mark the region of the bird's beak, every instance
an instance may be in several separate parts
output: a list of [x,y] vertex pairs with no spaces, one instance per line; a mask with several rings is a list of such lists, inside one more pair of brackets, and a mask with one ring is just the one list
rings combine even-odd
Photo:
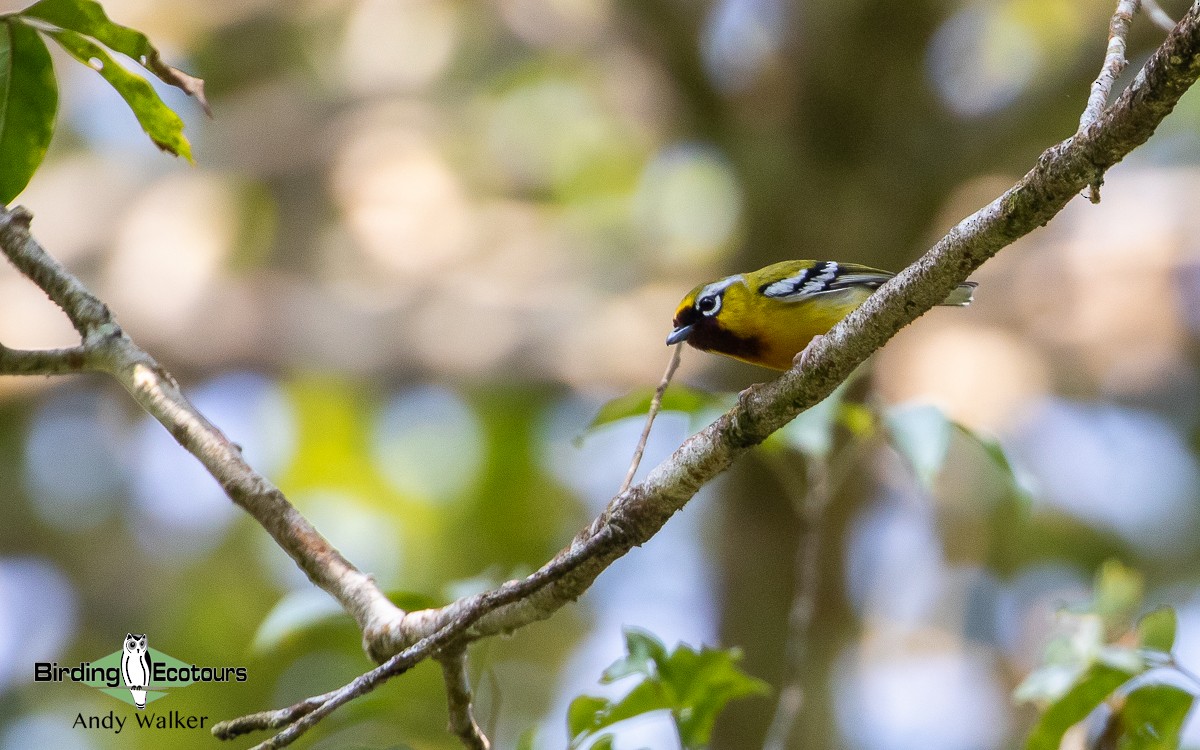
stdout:
[[666,339],[666,345],[673,345],[685,341],[692,332],[694,328],[694,324],[690,324],[684,326],[676,327]]

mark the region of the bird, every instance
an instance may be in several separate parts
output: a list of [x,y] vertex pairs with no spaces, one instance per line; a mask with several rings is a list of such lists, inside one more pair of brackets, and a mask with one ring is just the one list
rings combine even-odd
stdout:
[[[811,342],[828,331],[895,274],[863,265],[823,260],[790,260],[776,263],[753,272],[736,274],[696,287],[681,300],[675,314],[672,331],[666,340],[668,346],[686,341],[692,347],[775,370],[787,370],[803,356]],[[941,305],[966,306],[972,301],[976,282],[967,281],[958,285]]]

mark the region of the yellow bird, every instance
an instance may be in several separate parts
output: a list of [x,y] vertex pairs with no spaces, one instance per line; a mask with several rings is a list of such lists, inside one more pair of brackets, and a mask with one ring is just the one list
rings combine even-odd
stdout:
[[[675,314],[674,329],[667,339],[668,346],[685,341],[697,349],[714,352],[746,362],[778,370],[787,370],[815,337],[825,334],[895,274],[861,265],[829,261],[793,260],[774,264],[753,272],[733,275],[695,288],[683,298]],[[941,305],[964,306],[971,303],[976,282],[963,282]]]

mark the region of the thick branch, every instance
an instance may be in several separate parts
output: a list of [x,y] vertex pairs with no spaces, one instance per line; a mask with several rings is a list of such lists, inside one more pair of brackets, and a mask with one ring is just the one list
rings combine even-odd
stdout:
[[887,283],[813,346],[802,368],[794,368],[774,381],[745,390],[736,407],[690,438],[641,483],[616,496],[607,509],[565,549],[532,576],[437,609],[409,613],[373,643],[375,658],[399,651],[384,664],[333,693],[333,698],[258,748],[286,746],[332,710],[449,646],[460,647],[465,641],[511,631],[549,616],[564,604],[578,598],[610,563],[647,540],[704,485],[739,457],[803,411],[821,401],[863,361],[909,323],[946,298],[950,291],[1001,249],[1049,221],[1086,186],[1147,139],[1200,74],[1200,4],[1198,0],[1116,103],[1093,126],[1046,150],[1031,171],[999,198],[960,222],[926,254]]
[[[826,396],[862,362],[902,328],[943,299],[960,282],[1002,248],[1052,219],[1073,197],[1148,138],[1200,74],[1200,4],[1198,0],[1116,103],[1073,137],[1043,152],[1035,168],[1003,196],[958,224],[924,256],[893,279],[813,346],[802,368],[794,368],[773,382],[746,390],[735,407],[685,443],[641,483],[619,494],[602,514],[565,549],[533,575],[438,609],[405,614],[385,599],[371,579],[350,565],[287,501],[279,491],[247,465],[236,447],[188,403],[169,374],[125,336],[106,309],[28,236],[28,213],[0,209],[0,248],[66,312],[84,339],[84,368],[111,373],[188,450],[200,459],[233,500],[253,515],[317,585],[334,595],[359,622],[368,651],[384,664],[341,688],[286,709],[224,723],[213,731],[228,736],[258,728],[290,727],[258,747],[271,748],[287,745],[331,711],[429,657],[451,654],[471,640],[511,630],[547,616],[582,594],[610,563],[647,540],[704,485],[757,443]],[[40,353],[2,351],[0,372],[57,372],[73,351]]]
[[201,462],[233,501],[254,517],[305,572],[315,584],[334,596],[357,620],[366,638],[384,623],[401,617],[404,613],[389,602],[371,579],[353,566],[297,512],[278,489],[246,463],[239,448],[192,406],[169,373],[125,335],[106,307],[29,235],[30,215],[20,207],[9,210],[0,205],[0,248],[13,264],[47,293],[66,313],[84,340],[82,347],[37,353],[0,348],[0,374],[56,373],[89,370],[106,372],[116,378],[145,410],[165,426],[175,439]]
[[[960,222],[927,253],[876,292],[813,347],[803,369],[794,368],[776,380],[747,390],[735,408],[689,439],[642,482],[614,499],[607,510],[549,565],[587,545],[594,554],[536,593],[485,615],[466,634],[473,638],[511,631],[533,621],[546,618],[564,604],[578,598],[611,562],[647,540],[706,483],[727,468],[734,460],[809,407],[823,399],[860,364],[901,329],[940,301],[999,250],[1051,220],[1080,190],[1147,140],[1200,74],[1200,4],[1196,2],[1130,85],[1092,127],[1046,150],[1031,171],[999,198]],[[409,613],[400,627],[389,631],[393,648],[402,648],[416,636],[436,632],[479,604],[476,597],[457,601],[441,609]],[[607,544],[594,544],[595,536],[612,524],[622,528]]]

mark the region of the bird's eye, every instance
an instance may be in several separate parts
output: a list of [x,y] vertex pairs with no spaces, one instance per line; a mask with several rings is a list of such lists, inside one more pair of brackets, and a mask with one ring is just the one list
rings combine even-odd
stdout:
[[696,304],[696,308],[702,313],[710,316],[716,314],[720,307],[719,297],[715,295],[711,295],[699,299]]

